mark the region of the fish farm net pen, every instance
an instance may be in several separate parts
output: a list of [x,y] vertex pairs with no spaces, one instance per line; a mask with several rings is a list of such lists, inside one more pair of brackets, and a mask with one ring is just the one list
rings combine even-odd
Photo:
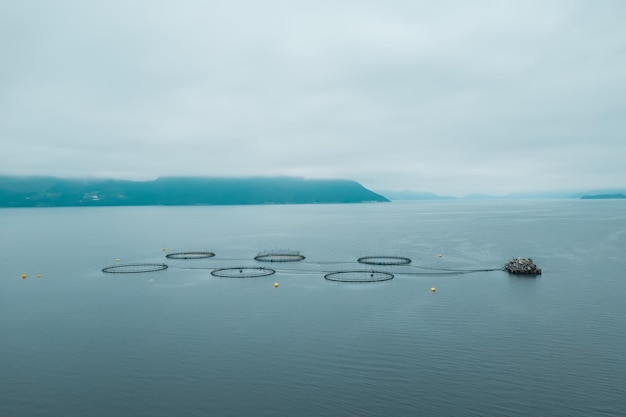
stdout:
[[202,259],[214,257],[216,253],[210,252],[195,251],[191,252],[180,252],[170,253],[166,255],[166,258],[171,259],[189,260],[194,259]]
[[277,271],[273,269],[261,267],[231,267],[229,268],[221,268],[211,271],[211,275],[216,277],[229,278],[249,278],[262,277],[272,275]]
[[358,263],[374,265],[383,265],[387,266],[396,265],[406,265],[410,264],[412,260],[408,257],[396,256],[365,256],[357,259]]
[[394,278],[394,274],[387,272],[370,270],[372,271],[362,270],[352,270],[348,271],[338,271],[325,274],[323,278],[329,281],[352,283],[381,282],[390,280]]
[[304,260],[306,257],[296,250],[282,249],[275,249],[273,250],[268,250],[258,253],[254,258],[254,260],[262,262],[296,262]]
[[102,273],[115,274],[145,273],[160,271],[167,269],[169,265],[158,263],[135,263],[133,264],[123,264],[108,266],[102,269]]

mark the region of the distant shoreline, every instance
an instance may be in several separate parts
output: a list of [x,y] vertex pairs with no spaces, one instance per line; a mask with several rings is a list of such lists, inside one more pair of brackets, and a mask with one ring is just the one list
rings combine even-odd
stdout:
[[626,195],[621,193],[619,194],[608,194],[590,195],[586,195],[581,197],[581,199],[626,199]]
[[367,189],[355,181],[338,179],[323,180],[288,177],[216,178],[184,177],[165,177],[150,181],[138,181],[103,179],[67,179],[52,177],[6,177],[0,177],[0,207],[91,207],[114,206],[176,206],[314,204],[388,202],[388,198]]

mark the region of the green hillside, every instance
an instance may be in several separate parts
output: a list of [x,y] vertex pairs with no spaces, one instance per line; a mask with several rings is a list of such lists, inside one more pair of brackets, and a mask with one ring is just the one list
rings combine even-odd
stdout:
[[285,177],[221,178],[169,177],[159,178],[153,181],[138,181],[103,179],[65,179],[50,177],[0,177],[0,207],[49,207],[72,206],[125,206],[148,205],[223,205],[340,203],[384,202],[388,199],[365,188],[357,182],[349,180],[322,180]]

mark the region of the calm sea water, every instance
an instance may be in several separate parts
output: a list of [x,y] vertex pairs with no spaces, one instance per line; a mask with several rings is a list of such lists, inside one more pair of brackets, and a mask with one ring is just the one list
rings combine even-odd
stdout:
[[[0,416],[417,416],[626,416],[626,206],[623,201],[550,200],[546,201],[459,201],[350,205],[1,209],[0,221]],[[370,255],[411,257],[413,267],[375,267],[396,274],[394,280],[378,283],[337,283],[324,280],[325,272],[372,268],[356,263],[357,258]],[[217,278],[209,275],[213,268],[269,266],[252,260],[259,251],[275,248],[297,250],[307,257],[304,262],[268,265],[277,270],[274,276],[251,279]],[[502,271],[450,274],[422,268],[467,269],[499,268],[515,256],[532,257],[544,273],[536,278],[510,276]],[[100,271],[119,262],[166,262],[171,268],[156,273],[111,275]],[[164,251],[212,251],[215,258],[187,261],[166,259]]]

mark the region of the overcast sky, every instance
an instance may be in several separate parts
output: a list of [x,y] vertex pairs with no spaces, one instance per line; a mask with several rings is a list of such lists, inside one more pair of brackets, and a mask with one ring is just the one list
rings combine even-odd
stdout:
[[460,196],[469,193],[503,194],[515,192],[626,187],[626,0],[496,1],[323,1],[151,1],[8,1],[0,1],[0,174],[148,179],[169,175],[218,176],[291,176],[353,179],[373,190],[413,190]]

